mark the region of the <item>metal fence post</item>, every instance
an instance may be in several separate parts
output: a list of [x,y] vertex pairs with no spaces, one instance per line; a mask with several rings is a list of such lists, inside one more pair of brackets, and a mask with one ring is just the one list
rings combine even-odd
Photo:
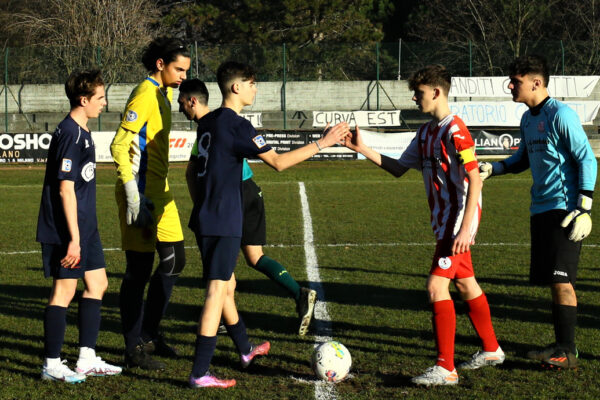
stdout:
[[4,67],[5,65],[4,72],[4,84],[5,104],[5,132],[8,133],[8,78],[8,59],[9,49],[10,48],[6,47],[5,52]]
[[[100,69],[102,69],[101,50],[101,47],[97,45],[96,50],[96,61],[99,68]],[[102,123],[102,114],[99,114],[98,119],[98,131],[101,131]]]
[[564,77],[565,73],[565,52],[564,47],[563,40],[560,40],[561,50],[562,69],[562,74]]
[[377,110],[381,109],[380,108],[379,86],[379,75],[380,71],[379,58],[379,42],[377,42],[376,45],[376,97],[377,95],[376,100]]
[[286,90],[286,82],[287,78],[286,73],[286,45],[287,44],[283,43],[282,52],[283,69],[283,73],[282,98],[283,120],[283,125],[284,129],[287,129],[287,119]]
[[472,41],[470,40],[468,41],[469,53],[469,76],[472,77]]
[[398,61],[398,73],[397,80],[400,80],[401,78],[401,52],[402,40],[400,37],[399,41],[398,50],[399,50]]

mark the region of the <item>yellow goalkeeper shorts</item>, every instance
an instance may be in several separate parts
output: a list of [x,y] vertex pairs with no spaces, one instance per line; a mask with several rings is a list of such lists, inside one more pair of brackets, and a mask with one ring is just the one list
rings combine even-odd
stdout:
[[117,184],[115,194],[119,212],[122,244],[122,249],[140,252],[154,252],[157,240],[161,242],[176,242],[184,239],[177,207],[170,191],[161,194],[161,196],[146,196],[154,203],[154,209],[152,213],[155,222],[153,226],[146,228],[140,228],[126,224],[126,203],[124,190],[122,185]]

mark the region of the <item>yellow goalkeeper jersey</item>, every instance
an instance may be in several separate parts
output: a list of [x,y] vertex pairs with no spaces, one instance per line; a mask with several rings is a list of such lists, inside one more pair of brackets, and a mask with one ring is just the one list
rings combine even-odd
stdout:
[[171,126],[171,110],[172,88],[161,88],[158,82],[150,77],[148,77],[133,90],[128,100],[121,123],[111,145],[111,152],[117,167],[118,183],[123,184],[132,179],[136,179],[140,193],[150,197],[158,196],[169,191],[167,180],[169,159],[169,137]]

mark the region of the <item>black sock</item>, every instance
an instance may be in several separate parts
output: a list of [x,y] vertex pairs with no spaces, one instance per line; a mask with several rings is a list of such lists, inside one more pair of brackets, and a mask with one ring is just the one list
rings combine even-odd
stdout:
[[244,355],[250,353],[251,349],[251,345],[248,338],[245,325],[240,315],[237,323],[233,325],[225,325],[229,336],[230,336],[234,343],[239,353]]
[[46,358],[59,358],[64,339],[66,327],[66,316],[67,308],[58,306],[48,305],[45,310],[44,323],[44,350]]
[[217,341],[217,336],[210,337],[199,335],[197,335],[195,347],[194,361],[191,374],[194,378],[198,378],[204,376],[208,372],[209,366],[215,350]]
[[577,321],[577,307],[567,305],[553,304],[553,314],[556,338],[558,346],[575,354],[576,353],[575,336],[575,329]]
[[102,300],[98,299],[85,298],[81,298],[79,302],[78,320],[79,334],[79,346],[84,347],[95,348],[100,327],[101,317],[101,310]]
[[158,329],[160,322],[166,311],[174,285],[177,280],[178,276],[169,276],[156,271],[150,280],[144,314],[141,336],[145,341],[154,340],[158,335]]
[[154,258],[154,253],[144,253],[140,252],[126,251],[127,267],[120,289],[119,300],[122,327],[127,351],[131,353],[139,343],[143,317],[143,299],[145,287],[150,277],[152,270]]

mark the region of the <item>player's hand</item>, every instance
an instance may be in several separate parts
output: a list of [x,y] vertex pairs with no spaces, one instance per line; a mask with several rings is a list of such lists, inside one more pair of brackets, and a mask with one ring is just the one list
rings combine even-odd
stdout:
[[329,123],[325,128],[323,137],[319,141],[321,148],[324,148],[332,146],[336,144],[344,144],[345,137],[350,134],[349,125],[345,122],[341,122],[329,128]]
[[134,222],[133,225],[140,228],[148,228],[154,225],[154,219],[152,213],[154,209],[154,205],[152,201],[146,197],[140,194],[140,207],[139,212],[137,218]]
[[140,202],[141,198],[139,193],[136,180],[132,179],[124,184],[124,188],[125,192],[127,205],[126,214],[126,221],[127,225],[131,225],[135,223],[138,217],[140,210]]
[[350,133],[351,134],[345,137],[345,142],[344,144],[347,148],[356,152],[360,152],[360,148],[362,147],[363,143],[362,138],[358,125],[355,126],[355,131]]
[[486,162],[479,162],[478,166],[479,168],[479,172],[481,180],[483,181],[489,177],[492,176],[493,170],[493,168],[492,163]]
[[79,243],[74,241],[70,241],[67,248],[67,253],[63,259],[61,259],[61,266],[68,269],[77,268],[80,261],[80,247]]
[[592,203],[592,198],[579,193],[578,203],[577,208],[569,213],[562,221],[561,225],[564,229],[572,223],[572,228],[569,237],[569,239],[576,242],[584,239],[590,234],[592,227],[591,211]]
[[452,247],[452,255],[462,254],[469,251],[471,243],[471,236],[469,232],[461,229],[458,234],[455,238]]

